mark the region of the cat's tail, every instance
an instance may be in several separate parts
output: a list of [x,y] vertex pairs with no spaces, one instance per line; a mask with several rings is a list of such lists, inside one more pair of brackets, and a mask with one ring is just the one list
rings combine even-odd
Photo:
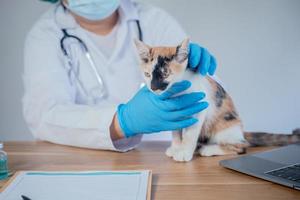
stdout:
[[300,128],[293,130],[292,134],[279,134],[260,132],[244,132],[244,136],[250,145],[251,146],[281,146],[296,143],[300,142]]

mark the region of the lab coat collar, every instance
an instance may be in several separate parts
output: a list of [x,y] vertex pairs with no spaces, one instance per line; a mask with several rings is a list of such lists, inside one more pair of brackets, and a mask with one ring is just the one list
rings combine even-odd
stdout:
[[[63,29],[74,29],[78,27],[79,26],[78,24],[70,13],[66,10],[64,8],[61,4],[58,4],[56,8],[55,14],[56,22],[62,30]],[[121,0],[120,2],[120,6],[118,9],[121,21],[124,22],[134,20],[139,20],[138,12],[136,7],[135,7],[133,2],[130,1],[132,0]]]

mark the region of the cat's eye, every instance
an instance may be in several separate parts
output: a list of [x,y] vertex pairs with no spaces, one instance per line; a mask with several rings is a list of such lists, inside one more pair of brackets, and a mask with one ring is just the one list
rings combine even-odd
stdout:
[[153,60],[153,58],[148,59],[150,58],[144,58],[142,59],[144,63],[148,63],[149,61],[152,62]]
[[146,72],[143,74],[147,77],[150,77],[150,73]]
[[172,61],[173,58],[171,57],[165,57],[164,61],[165,59],[165,62],[169,63],[168,62]]
[[168,77],[170,75],[166,73],[162,73],[162,76],[164,79]]

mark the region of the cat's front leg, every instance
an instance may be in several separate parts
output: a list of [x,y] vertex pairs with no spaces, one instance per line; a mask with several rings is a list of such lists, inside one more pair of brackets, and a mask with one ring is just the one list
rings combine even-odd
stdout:
[[192,160],[195,150],[197,146],[198,139],[201,132],[201,130],[205,117],[205,111],[202,111],[204,112],[198,115],[199,122],[190,127],[183,129],[182,136],[182,140],[181,144],[176,150],[173,154],[173,159],[180,162],[186,162]]
[[182,141],[182,130],[175,130],[177,131],[172,131],[172,141],[171,146],[167,148],[166,152],[165,152],[168,157],[173,157],[174,154],[180,146]]

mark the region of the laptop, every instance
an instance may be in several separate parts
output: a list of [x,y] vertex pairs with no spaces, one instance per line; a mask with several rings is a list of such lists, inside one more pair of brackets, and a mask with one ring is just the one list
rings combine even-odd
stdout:
[[256,177],[279,184],[290,187],[295,189],[300,190],[300,143],[298,144],[294,144],[268,151],[247,155],[232,159],[224,160],[220,161],[220,165],[226,168],[233,170]]

